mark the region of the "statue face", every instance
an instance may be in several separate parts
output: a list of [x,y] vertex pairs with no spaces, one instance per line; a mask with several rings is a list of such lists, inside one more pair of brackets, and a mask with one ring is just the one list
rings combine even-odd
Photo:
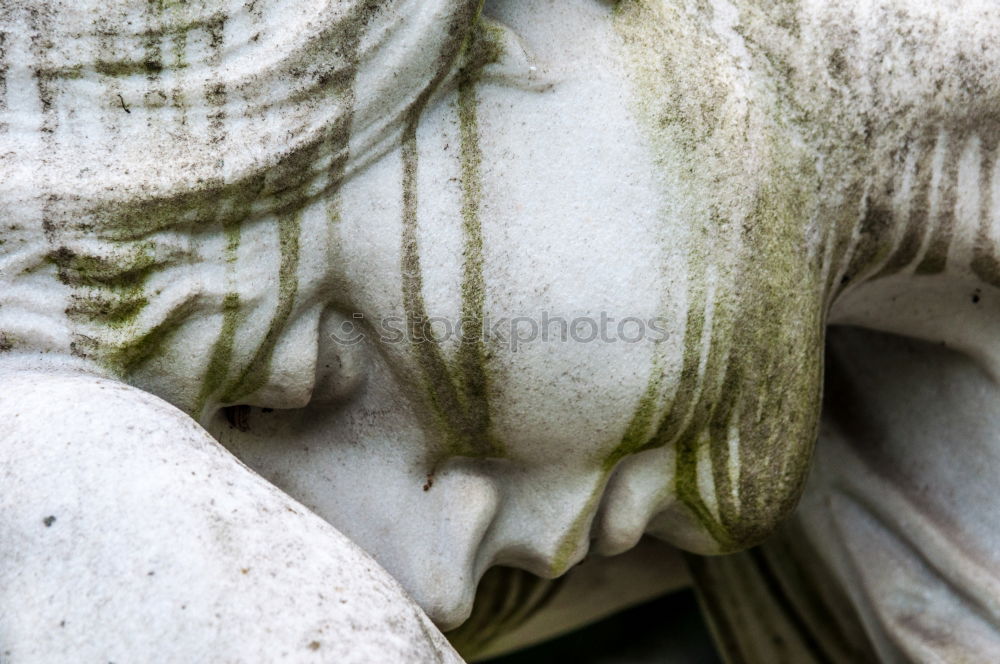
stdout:
[[[637,541],[651,513],[662,507],[671,453],[661,448],[619,473],[618,488],[604,496],[616,451],[658,372],[675,375],[683,329],[683,289],[671,293],[671,265],[683,260],[684,225],[663,225],[663,199],[650,150],[634,115],[608,8],[589,0],[541,9],[542,23],[529,18],[539,10],[514,3],[500,18],[525,30],[518,35],[530,55],[509,52],[494,66],[520,78],[514,82],[486,80],[451,93],[425,111],[416,132],[415,215],[408,217],[404,150],[394,151],[340,190],[336,264],[351,308],[327,317],[320,335],[320,381],[307,408],[289,413],[252,411],[246,433],[222,430],[220,437],[236,454],[345,531],[393,572],[438,622],[454,625],[469,611],[477,578],[492,564],[519,565],[545,577],[560,574],[586,554],[594,514],[603,507],[600,547],[617,552]],[[350,385],[345,396],[324,399],[325,384]],[[424,330],[442,335],[439,343],[419,338]],[[337,341],[364,335],[355,346]],[[563,39],[547,40],[548,30],[563,34]]]
[[[317,377],[309,406],[292,411],[242,410],[235,428],[218,416],[212,429],[238,456],[341,529],[387,567],[441,626],[455,626],[468,614],[478,578],[491,565],[514,565],[544,576],[559,575],[593,549],[605,553],[623,552],[647,530],[686,548],[710,552],[744,547],[765,533],[794,501],[811,442],[818,394],[819,290],[807,268],[808,249],[784,256],[774,237],[805,247],[805,222],[788,214],[800,185],[780,180],[791,156],[767,144],[774,129],[757,116],[736,66],[703,81],[693,67],[679,74],[660,61],[664,47],[642,54],[650,45],[670,37],[677,18],[666,8],[578,0],[560,3],[488,3],[487,14],[507,28],[483,27],[490,62],[473,73],[460,71],[450,91],[430,102],[400,146],[346,182],[334,199],[333,284],[341,302],[320,323]],[[671,54],[684,65],[730,52],[715,38]],[[747,127],[760,133],[761,146],[746,144]]]
[[[156,4],[121,0],[92,25],[76,14],[11,12],[9,54],[19,64],[9,81],[1,203],[15,221],[0,254],[19,268],[17,288],[0,288],[0,348],[75,360],[158,394],[204,422],[241,458],[348,534],[392,572],[441,625],[454,625],[468,612],[478,577],[491,565],[516,565],[545,576],[560,574],[592,548],[607,554],[625,550],[646,530],[696,552],[730,551],[758,542],[795,503],[808,459],[818,408],[822,315],[835,236],[814,226],[818,168],[799,127],[780,115],[787,104],[748,37],[767,16],[672,2],[487,2],[486,19],[476,23],[475,3],[462,0],[339,1],[327,6],[298,0]],[[242,405],[237,429],[213,414],[221,405]]]

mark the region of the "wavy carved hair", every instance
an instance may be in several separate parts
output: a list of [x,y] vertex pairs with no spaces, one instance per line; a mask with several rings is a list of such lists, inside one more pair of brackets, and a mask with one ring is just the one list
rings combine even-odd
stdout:
[[[100,0],[36,2],[16,0],[0,8],[0,351],[67,351],[99,362],[114,375],[130,376],[157,352],[165,338],[197,312],[219,328],[197,400],[233,403],[261,386],[280,330],[307,304],[297,286],[302,212],[328,195],[347,177],[390,147],[447,75],[479,13],[478,0],[197,0]],[[248,232],[255,233],[256,254],[280,254],[251,275],[239,274],[238,247]],[[236,331],[250,352],[232,367]],[[268,325],[244,326],[245,321],[264,317]]]

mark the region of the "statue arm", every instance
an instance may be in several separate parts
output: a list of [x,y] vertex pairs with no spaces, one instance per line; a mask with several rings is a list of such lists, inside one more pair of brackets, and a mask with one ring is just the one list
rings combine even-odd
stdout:
[[461,662],[433,625],[382,568],[336,530],[242,465],[187,416],[154,396],[117,383],[87,376],[16,373],[0,376],[0,475],[4,477],[0,514],[0,606],[0,660],[15,662],[109,661],[329,661]]

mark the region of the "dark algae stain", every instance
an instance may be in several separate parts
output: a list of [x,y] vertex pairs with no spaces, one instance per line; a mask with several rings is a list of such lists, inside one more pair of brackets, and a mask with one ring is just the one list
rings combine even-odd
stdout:
[[[778,112],[768,128],[770,138],[748,122],[752,141],[774,140],[758,177],[740,190],[756,199],[745,219],[720,206],[728,224],[745,226],[738,250],[767,268],[754,271],[715,260],[721,288],[729,289],[729,298],[713,304],[712,338],[698,342],[710,346],[699,381],[690,385],[692,345],[686,338],[681,381],[666,416],[673,421],[700,421],[666,437],[677,450],[676,493],[709,531],[718,525],[735,544],[750,543],[765,533],[768,521],[790,509],[808,459],[822,369],[821,354],[826,308],[814,299],[817,292],[829,303],[847,286],[896,275],[962,275],[967,266],[948,264],[967,249],[971,254],[971,271],[984,283],[1000,287],[1000,257],[996,249],[994,185],[998,136],[996,121],[985,112],[956,119],[929,104],[927,108],[866,110],[851,90],[811,103],[815,90],[801,85],[795,50],[804,44],[767,45],[759,37],[773,32],[771,23],[754,26],[760,11],[739,8],[738,32],[755,63],[763,56],[769,63],[764,79],[782,94],[802,92],[798,116]],[[658,71],[656,47],[641,31],[657,32],[653,10],[645,12],[646,25],[631,24],[626,38],[644,47],[636,56],[642,118],[671,150],[689,163],[704,163],[715,132],[696,100],[676,103],[668,90],[689,89],[687,82],[673,80],[671,71],[690,80],[702,75],[686,51],[702,45],[697,39],[657,39],[668,50]],[[845,86],[859,78],[850,42],[832,34],[829,47],[815,49],[819,65]],[[645,430],[647,402],[641,400],[622,448],[635,449],[636,432]],[[978,213],[979,236],[967,244],[958,216]],[[641,16],[651,3],[620,3],[618,12]],[[698,34],[697,21],[673,14],[668,17],[690,34]],[[684,402],[697,391],[697,399],[710,402],[688,417]],[[844,100],[845,113],[814,113],[832,100]],[[807,153],[812,150],[823,158],[823,175],[817,176]],[[798,130],[807,147],[803,159],[792,145]],[[760,49],[785,49],[789,65]],[[807,218],[818,203],[834,214]],[[978,191],[965,178],[978,166]],[[967,296],[975,306],[986,296],[970,289]],[[699,183],[691,187],[704,198],[721,197],[701,189]],[[810,253],[793,249],[811,243],[821,250]],[[771,99],[752,100],[767,113]],[[688,306],[688,321],[696,320],[697,305]],[[697,266],[691,268],[690,284],[700,279]],[[820,203],[809,201],[812,191],[821,191]],[[659,444],[662,436],[654,431],[648,444]],[[708,237],[723,237],[727,229],[722,226]],[[711,78],[721,67],[706,67]],[[881,82],[865,80],[881,92]],[[784,497],[771,485],[784,485]],[[735,250],[721,246],[716,255]]]
[[[684,213],[690,232],[686,254],[687,309],[679,378],[668,404],[660,408],[655,368],[620,444],[603,462],[610,468],[627,454],[664,446],[673,447],[673,494],[710,542],[696,545],[719,552],[738,550],[761,540],[793,508],[802,488],[818,421],[825,277],[806,247],[806,230],[814,223],[820,180],[811,145],[800,140],[802,109],[787,99],[797,74],[794,64],[766,51],[753,38],[770,16],[742,12],[731,31],[717,28],[715,15],[707,5],[688,12],[669,5],[623,1],[615,6],[615,18],[636,92],[635,111],[646,128],[670,186],[667,200],[681,195],[693,203]],[[758,76],[775,84],[755,90],[748,105],[734,91],[746,88],[745,76]],[[729,41],[738,40],[748,49],[755,69],[749,74]],[[794,3],[778,17],[790,35],[797,32]],[[734,154],[754,155],[750,160],[733,159]]]
[[[293,88],[284,102],[316,110],[338,108],[326,125],[291,147],[278,146],[263,162],[225,172],[220,168],[197,180],[173,179],[164,185],[77,201],[84,222],[46,217],[47,262],[70,293],[66,312],[75,323],[72,353],[99,361],[125,378],[164,350],[166,340],[197,312],[218,312],[218,333],[208,349],[204,371],[191,399],[198,411],[219,397],[233,402],[260,388],[267,379],[276,343],[304,300],[297,278],[301,210],[340,184],[345,169],[354,103],[354,84],[364,26],[386,8],[381,1],[364,0],[303,41],[302,47],[280,60],[277,71],[265,70],[264,76],[287,75]],[[189,104],[204,104],[209,120],[207,141],[218,147],[224,160],[230,138],[226,112],[236,91],[228,89],[219,75],[234,50],[227,43],[226,12],[193,12],[177,0],[149,0],[129,30],[141,48],[127,55],[115,47],[117,25],[100,24],[98,48],[89,61],[65,65],[37,52],[35,72],[48,136],[56,128],[59,80],[93,79],[106,90],[107,104],[102,120],[113,135],[122,125],[127,111],[132,118],[147,119],[151,110],[171,103],[177,137],[194,140],[186,126]],[[256,298],[240,296],[237,259],[244,224],[262,222],[276,225],[280,249],[277,304],[269,327],[243,366],[232,366],[241,329]],[[220,258],[171,250],[176,243],[198,248],[197,235],[221,232],[224,236],[225,283],[216,289],[200,289],[153,320],[151,304],[162,294],[149,286],[152,275]],[[470,2],[452,26],[452,58],[477,12]],[[177,71],[200,63],[210,78],[186,88]],[[196,31],[207,37],[207,51],[197,63],[186,62]],[[465,389],[471,396],[482,393],[482,381],[472,376]],[[138,87],[147,93],[138,97],[123,91]],[[247,107],[246,112],[268,113],[270,108]],[[32,31],[44,35],[45,26],[38,24]]]
[[[501,444],[490,435],[490,418],[488,398],[488,383],[483,324],[485,300],[485,288],[483,270],[483,241],[479,210],[481,195],[481,170],[482,157],[479,145],[475,75],[466,73],[459,85],[458,104],[461,141],[461,179],[463,192],[462,213],[465,258],[461,288],[462,296],[462,335],[458,352],[457,365],[461,391],[471,420],[469,427],[492,446],[489,456],[502,455]],[[500,55],[487,53],[486,58],[481,51],[475,53],[483,64],[494,60]],[[470,44],[476,44],[481,41],[474,32]],[[477,63],[475,71],[483,65]]]
[[[161,350],[167,341],[196,308],[197,301],[190,299],[174,309],[160,322],[137,335],[130,335],[127,341],[115,345],[103,353],[108,363],[121,375],[128,375]],[[86,337],[80,336],[83,346],[89,345]]]
[[114,256],[80,254],[64,245],[48,253],[48,260],[56,266],[59,280],[65,285],[101,288],[130,288],[140,285],[153,268],[157,267],[158,263],[152,255],[140,247],[129,253],[125,253]]
[[237,330],[241,316],[240,298],[238,293],[230,292],[224,297],[222,316],[222,326],[211,351],[209,362],[202,380],[202,385],[195,411],[200,411],[205,405],[210,397],[215,394],[224,383],[230,367]]
[[254,355],[248,364],[222,397],[223,402],[237,402],[242,397],[251,394],[263,386],[269,376],[271,359],[280,336],[293,310],[298,287],[297,271],[299,262],[301,213],[297,211],[279,218],[278,223],[278,230],[280,249],[280,260],[278,280],[278,300],[277,307],[265,336]]
[[108,255],[83,254],[63,246],[49,252],[47,259],[56,267],[57,277],[64,284],[74,289],[69,306],[65,312],[74,320],[84,320],[117,329],[123,328],[133,323],[148,302],[145,292],[145,284],[150,274],[176,256],[157,257],[150,246],[139,245]]
[[118,297],[109,297],[101,295],[73,295],[71,305],[67,308],[66,312],[71,318],[80,317],[94,320],[98,319],[112,328],[122,327],[134,321],[138,315],[148,303],[148,299],[142,294],[137,293]]
[[641,398],[636,408],[619,445],[606,457],[601,461],[602,471],[609,472],[624,458],[655,446],[650,435],[650,430],[654,422],[659,406],[659,394],[663,376],[661,362],[654,361],[646,389]]
[[979,175],[980,209],[979,225],[971,266],[975,275],[985,283],[1000,289],[1000,257],[996,243],[993,239],[994,216],[997,203],[993,196],[992,178],[998,162],[997,157],[1000,150],[1000,121],[994,121],[982,135],[982,162]]
[[211,351],[209,362],[202,379],[201,387],[195,407],[195,413],[201,413],[208,401],[223,385],[229,372],[238,328],[243,316],[240,295],[233,289],[238,278],[236,271],[237,252],[240,244],[242,226],[238,220],[232,219],[221,225],[226,238],[226,246],[225,250],[227,286],[230,290],[225,295],[222,305],[222,325]]
[[945,133],[945,146],[948,151],[938,188],[940,195],[933,219],[928,214],[928,220],[934,222],[926,250],[922,259],[916,267],[916,273],[925,275],[938,274],[946,269],[948,252],[952,243],[956,218],[959,161],[961,154],[961,142]]
[[[500,56],[492,32],[477,20],[478,9],[473,13],[458,13],[451,33],[456,43],[444,53],[452,52],[451,58],[461,58],[458,83],[458,109],[461,141],[462,225],[464,240],[464,257],[462,283],[462,334],[455,362],[448,362],[437,339],[419,338],[421,325],[427,318],[417,233],[417,173],[419,165],[416,132],[421,115],[434,90],[448,74],[452,65],[442,66],[439,78],[421,96],[413,107],[402,140],[403,172],[403,221],[401,263],[404,308],[408,325],[419,340],[413,347],[431,407],[442,430],[444,447],[439,453],[441,457],[456,456],[496,457],[504,454],[502,444],[490,431],[489,383],[486,368],[487,351],[483,339],[483,326],[485,289],[483,273],[483,242],[479,214],[482,158],[479,146],[475,86],[480,69]],[[471,33],[466,33],[468,25],[474,25]],[[484,39],[494,46],[481,45]]]
[[894,224],[893,213],[892,209],[882,202],[868,202],[859,229],[859,239],[857,247],[848,264],[847,270],[842,278],[841,283],[845,285],[863,275],[864,270],[873,265],[881,265],[890,255],[892,247],[885,239],[891,232]]

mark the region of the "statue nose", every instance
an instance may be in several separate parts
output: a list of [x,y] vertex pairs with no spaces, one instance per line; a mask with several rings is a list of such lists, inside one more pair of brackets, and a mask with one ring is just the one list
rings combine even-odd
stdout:
[[634,547],[643,535],[651,519],[662,510],[668,498],[670,475],[664,471],[669,462],[670,449],[660,448],[641,453],[623,460],[616,469],[610,480],[592,529],[593,548],[596,553],[603,556],[618,555]]

